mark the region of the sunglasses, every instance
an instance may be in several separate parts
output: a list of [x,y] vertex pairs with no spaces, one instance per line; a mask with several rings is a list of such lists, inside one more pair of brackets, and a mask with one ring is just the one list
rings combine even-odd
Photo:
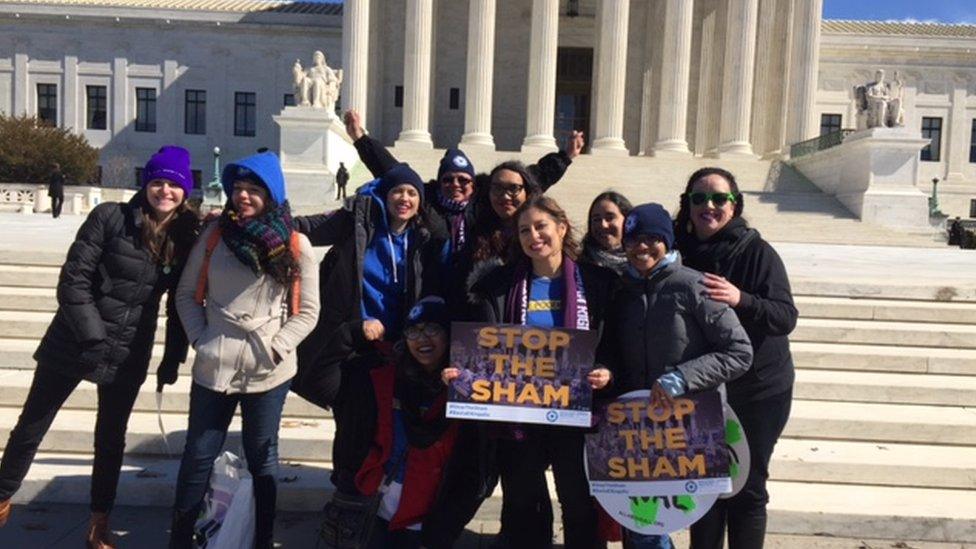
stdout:
[[737,202],[737,198],[736,194],[730,192],[726,193],[715,193],[694,192],[686,194],[691,204],[696,206],[705,204],[710,201],[716,206],[720,207],[725,205],[728,202],[735,203]]
[[497,197],[504,195],[506,195],[512,198],[517,198],[524,189],[524,185],[506,185],[492,184],[490,187],[490,193]]
[[638,245],[642,244],[648,247],[654,247],[659,242],[665,242],[661,237],[644,234],[636,234],[638,235],[624,236],[622,240],[625,247],[635,247]]
[[473,183],[473,179],[469,177],[465,176],[453,175],[446,175],[440,178],[440,182],[443,184],[449,184],[456,181],[459,185],[464,186],[469,185]]
[[425,323],[423,324],[417,324],[407,328],[403,332],[405,338],[410,341],[415,341],[421,337],[421,335],[428,337],[435,337],[443,332],[443,328],[439,325],[434,323]]

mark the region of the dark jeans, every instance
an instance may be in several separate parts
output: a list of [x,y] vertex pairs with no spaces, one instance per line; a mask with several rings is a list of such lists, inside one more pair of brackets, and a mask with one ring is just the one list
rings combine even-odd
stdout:
[[286,382],[263,393],[233,394],[215,392],[195,383],[192,385],[187,436],[177,482],[175,508],[178,513],[193,513],[199,509],[208,488],[214,460],[222,450],[229,425],[240,402],[242,418],[242,439],[247,466],[253,478],[256,509],[255,532],[255,547],[271,547],[275,515],[278,465],[278,434],[283,405],[291,382]]
[[421,535],[420,531],[405,529],[390,531],[388,521],[377,517],[375,520],[372,533],[369,540],[367,549],[419,549],[421,546]]
[[788,420],[792,398],[792,389],[783,393],[752,402],[731,405],[740,420],[747,439],[751,457],[749,476],[742,490],[735,496],[725,500],[719,499],[708,513],[691,526],[691,548],[696,549],[722,549],[727,525],[728,529],[728,544],[730,549],[763,549],[767,520],[766,506],[769,499],[766,484],[769,475],[768,468],[774,447]]
[[51,196],[52,210],[52,214],[53,218],[58,218],[60,215],[62,210],[64,199],[63,195],[55,195]]
[[[120,368],[114,381],[97,387],[98,401],[94,437],[94,456],[91,483],[91,511],[96,512],[110,512],[114,504],[124,453],[127,424],[140,387],[146,376],[146,371],[135,368]],[[26,475],[41,442],[53,422],[58,411],[81,380],[64,375],[52,367],[37,365],[31,387],[17,424],[11,432],[0,465],[0,500],[8,499],[16,493]],[[77,426],[80,431],[86,426]]]
[[668,535],[658,535],[640,534],[623,528],[623,549],[674,549],[673,543]]
[[528,438],[520,441],[504,439],[498,441],[498,464],[503,492],[503,532],[510,547],[519,549],[545,547],[551,544],[552,517],[550,509],[548,520],[540,520],[540,516],[545,514],[540,498],[541,494],[548,494],[545,478],[546,467],[552,466],[558,499],[561,507],[564,532],[564,545],[567,549],[580,548],[591,549],[596,542],[596,512],[593,500],[590,496],[583,460],[584,433],[581,429],[543,427],[528,429]]

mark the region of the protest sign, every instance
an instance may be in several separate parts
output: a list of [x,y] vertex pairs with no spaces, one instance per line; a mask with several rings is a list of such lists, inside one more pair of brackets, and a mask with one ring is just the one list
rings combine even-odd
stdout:
[[751,465],[751,456],[747,438],[741,423],[733,409],[725,402],[724,407],[725,416],[726,446],[730,455],[729,472],[732,482],[732,491],[720,495],[720,499],[728,499],[739,493],[744,486],[748,478]]
[[450,385],[446,415],[453,418],[589,427],[591,419],[592,391],[586,378],[594,365],[597,332],[568,329],[551,329],[514,325],[456,322],[452,324],[451,364],[461,370],[461,375]]
[[652,405],[649,390],[631,392],[601,407],[596,432],[586,436],[586,464],[591,493],[633,496],[670,496],[724,493],[732,489],[729,473],[729,455],[725,442],[726,434],[721,397],[716,390],[675,398],[672,404],[660,408]]

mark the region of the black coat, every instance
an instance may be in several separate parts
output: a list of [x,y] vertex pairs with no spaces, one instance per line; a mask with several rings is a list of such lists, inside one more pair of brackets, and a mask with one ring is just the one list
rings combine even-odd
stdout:
[[93,209],[79,230],[62,267],[57,288],[58,309],[34,356],[41,366],[54,368],[67,375],[101,383],[111,383],[120,368],[147,370],[155,337],[161,296],[168,291],[165,362],[184,362],[187,352],[187,339],[176,312],[174,295],[183,265],[181,261],[164,273],[164,267],[155,262],[142,244],[140,194],[128,203],[105,202]]
[[746,227],[744,223],[734,221],[710,240],[712,245],[698,243],[692,235],[681,235],[677,244],[684,257],[685,264],[701,271],[720,274],[741,290],[740,303],[734,310],[750,338],[754,351],[753,364],[747,373],[727,386],[730,403],[748,402],[780,394],[792,388],[795,375],[788,337],[795,327],[798,315],[792,296],[786,269],[780,257],[770,244],[761,238],[757,230]]

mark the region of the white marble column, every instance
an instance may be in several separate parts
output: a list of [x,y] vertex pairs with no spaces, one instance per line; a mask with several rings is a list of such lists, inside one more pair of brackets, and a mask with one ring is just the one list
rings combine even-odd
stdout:
[[532,0],[529,71],[526,132],[522,147],[523,151],[558,150],[553,135],[555,109],[556,70],[558,42],[559,0]]
[[598,8],[597,21],[599,28],[596,56],[596,77],[597,81],[595,133],[591,149],[591,154],[625,156],[629,154],[623,139],[623,128],[630,0],[601,0]]
[[952,100],[949,114],[947,139],[943,151],[946,161],[946,174],[944,180],[948,183],[960,183],[966,180],[965,172],[969,162],[970,141],[972,125],[972,119],[968,116],[966,107],[968,91],[968,82],[964,77],[954,76],[951,80],[953,87],[951,96]]
[[470,0],[469,5],[467,67],[465,94],[465,132],[460,140],[462,145],[494,149],[495,145],[491,131],[493,72],[494,61],[496,0]]
[[817,136],[819,125],[814,112],[818,83],[819,65],[820,31],[823,0],[796,0],[794,4],[794,22],[792,30],[792,53],[790,59],[789,99],[787,117],[786,146]]
[[79,111],[79,104],[84,105],[84,98],[79,92],[78,69],[78,56],[66,55],[63,61],[63,84],[58,92],[62,94],[64,107],[60,125],[76,134],[82,134],[85,127],[83,116]]
[[[117,57],[113,59],[112,72],[112,94],[110,99],[111,111],[111,119],[110,126],[114,135],[120,134],[125,128],[129,121],[126,107],[128,103],[128,99],[127,88],[128,84],[127,73],[127,59],[124,57]],[[135,106],[133,104],[132,109],[134,110]],[[134,111],[132,118],[134,119]]]
[[[27,53],[14,53],[13,95],[13,114],[19,116],[26,115],[28,111],[29,93],[29,59]],[[17,48],[20,49],[20,43]]]
[[694,5],[694,0],[666,0],[662,58],[665,64],[661,74],[661,90],[658,107],[659,111],[657,139],[654,145],[654,155],[685,155],[690,154],[686,138],[690,71],[691,63]]
[[395,145],[433,148],[429,130],[429,115],[431,84],[431,58],[433,7],[433,0],[406,0],[404,63],[404,96],[402,129]]
[[757,29],[758,25],[758,0],[731,0],[728,5],[728,13],[723,76],[723,89],[719,153],[719,157],[740,156],[754,156],[750,140],[750,131]]
[[341,107],[343,112],[351,108],[357,110],[361,117],[362,127],[367,127],[369,39],[369,20],[370,0],[345,0],[343,6],[342,64],[343,76],[341,87]]

